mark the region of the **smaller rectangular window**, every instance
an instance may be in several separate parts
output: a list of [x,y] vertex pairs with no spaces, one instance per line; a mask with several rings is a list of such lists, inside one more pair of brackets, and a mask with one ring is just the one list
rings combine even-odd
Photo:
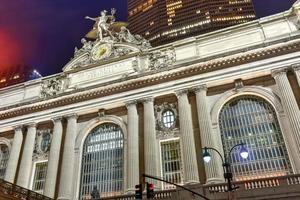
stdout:
[[[182,165],[181,156],[180,143],[178,139],[174,140],[161,142],[161,149],[162,169],[162,174],[164,179],[171,182],[176,183],[181,183],[182,181]],[[169,184],[164,184],[163,187],[165,189],[170,189],[174,188],[174,186]]]
[[45,182],[47,170],[47,166],[48,162],[47,161],[45,162],[36,163],[35,171],[34,176],[32,190],[38,193],[43,194]]

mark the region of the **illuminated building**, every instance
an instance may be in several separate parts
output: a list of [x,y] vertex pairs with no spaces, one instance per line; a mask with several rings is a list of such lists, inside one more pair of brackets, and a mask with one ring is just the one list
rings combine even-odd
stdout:
[[[146,40],[132,34],[124,27],[111,35],[105,34],[104,40],[84,41],[82,47],[75,50],[74,57],[63,67],[62,72],[34,81],[30,81],[0,90],[0,177],[8,181],[58,200],[90,200],[94,186],[99,190],[102,199],[134,199],[135,184],[146,183],[140,175],[147,174],[186,186],[215,200],[241,199],[296,200],[300,199],[300,43],[300,0],[294,9],[243,24],[226,28],[226,31],[216,31],[153,48],[149,46]],[[216,153],[210,151],[211,159],[209,163],[204,163],[202,147],[216,148],[221,154],[230,152],[231,147],[242,142],[245,143],[250,156],[246,160],[239,156],[239,149],[233,150],[230,159],[234,186],[240,186],[234,193],[234,198],[228,198],[221,160]],[[161,200],[199,199],[192,194],[168,184],[153,181],[156,187],[156,199]]]
[[128,0],[128,16],[129,26],[133,33],[139,34],[150,40],[151,44],[154,45],[164,44],[181,39],[234,25],[248,22],[255,19],[255,12],[251,0],[172,0]]
[[13,85],[41,77],[41,73],[40,75],[39,72],[30,67],[26,65],[15,65],[10,67],[3,69],[5,70],[0,70],[0,88],[1,88]]

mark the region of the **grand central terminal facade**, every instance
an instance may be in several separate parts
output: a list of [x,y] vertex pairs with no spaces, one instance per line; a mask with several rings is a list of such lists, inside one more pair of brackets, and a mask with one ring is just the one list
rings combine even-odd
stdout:
[[[258,20],[153,48],[148,41],[137,35],[133,35],[125,26],[116,31],[105,30],[105,27],[113,26],[113,21],[105,23],[94,29],[95,41],[82,39],[82,47],[75,49],[74,58],[64,66],[62,73],[0,89],[0,132],[1,156],[0,175],[4,180],[43,194],[52,198],[65,199],[89,199],[93,188],[97,187],[102,198],[132,193],[136,185],[144,181],[141,175],[145,173],[173,182],[184,185],[201,184],[218,184],[224,182],[222,162],[213,151],[211,163],[204,163],[202,157],[203,147],[211,147],[226,155],[233,145],[244,142],[250,154],[247,159],[240,158],[237,150],[231,154],[231,167],[235,181],[244,181],[300,174],[300,66],[300,26],[299,3],[296,3],[290,10]],[[146,180],[154,183],[157,190],[167,190],[174,189],[172,185],[150,180]]]

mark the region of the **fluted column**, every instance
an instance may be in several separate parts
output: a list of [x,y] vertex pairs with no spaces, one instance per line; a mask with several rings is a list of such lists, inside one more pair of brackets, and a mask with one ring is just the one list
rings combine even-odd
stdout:
[[[275,80],[279,90],[282,102],[283,108],[289,120],[292,132],[292,134],[286,134],[286,137],[290,137],[292,136],[294,141],[296,142],[297,149],[294,150],[298,152],[298,156],[300,153],[300,115],[299,108],[297,104],[296,100],[289,82],[287,77],[286,70],[284,69],[282,70],[276,70],[272,72],[272,76],[273,76]],[[300,170],[297,166],[298,170]]]
[[29,188],[30,177],[32,168],[32,164],[33,164],[32,160],[35,142],[36,132],[36,124],[34,123],[28,125],[26,137],[21,160],[17,182],[17,186],[18,185],[25,188]]
[[53,133],[50,150],[48,163],[47,172],[44,190],[44,195],[49,197],[54,199],[55,191],[57,175],[58,171],[59,159],[61,144],[63,129],[61,120],[63,118],[59,117],[52,120],[54,124]]
[[23,138],[22,127],[20,126],[16,127],[15,126],[15,131],[14,138],[12,144],[11,151],[10,149],[10,154],[7,166],[5,175],[4,180],[9,182],[14,183],[14,181],[16,173],[21,150]]
[[300,64],[299,64],[295,66],[293,66],[293,70],[297,78],[298,84],[300,88]]
[[189,103],[188,97],[187,95],[188,91],[182,90],[183,91],[178,91],[176,92],[178,99],[179,120],[180,128],[180,132],[182,144],[182,148],[184,175],[184,182],[187,183],[199,182],[199,178],[197,162],[195,145],[193,127],[192,120],[191,107]]
[[59,187],[58,199],[65,200],[71,200],[72,198],[72,191],[73,181],[74,173],[73,175],[74,169],[75,147],[75,143],[77,132],[77,117],[76,113],[71,115],[67,116],[67,127],[65,139],[64,144],[63,155],[62,160],[61,173]]
[[[155,118],[154,113],[154,107],[153,98],[143,99],[144,113],[144,149],[145,169],[145,174],[151,175],[154,176],[159,176],[158,171],[158,146],[156,140]],[[153,184],[158,187],[158,182],[153,180],[147,180],[147,182],[155,183]]]
[[134,191],[135,189],[135,185],[139,183],[139,137],[138,132],[139,134],[138,127],[138,116],[136,104],[136,101],[131,101],[126,104],[128,112],[128,117],[127,121],[128,125],[128,137],[127,144],[128,149],[127,162],[128,166],[127,167],[128,171],[127,176],[128,176],[127,181],[127,191]]
[[[221,151],[219,146],[218,143],[218,139],[216,135],[214,135],[211,118],[209,113],[206,94],[208,88],[204,85],[195,88],[194,89],[196,96],[197,109],[199,125],[201,141],[202,147],[211,147],[217,149]],[[224,181],[223,176],[222,162],[216,152],[209,152],[211,153],[213,158],[210,162],[211,163],[205,163],[205,168],[207,180],[206,179],[207,183],[211,183],[220,182]]]

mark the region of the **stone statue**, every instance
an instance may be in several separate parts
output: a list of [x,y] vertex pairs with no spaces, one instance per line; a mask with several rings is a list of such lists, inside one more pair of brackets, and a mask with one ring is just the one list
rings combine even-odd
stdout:
[[116,9],[112,8],[111,11],[111,15],[107,15],[107,11],[105,10],[104,10],[100,12],[100,16],[95,18],[92,18],[88,16],[84,17],[87,19],[91,19],[89,20],[95,21],[95,24],[93,29],[96,29],[97,31],[99,40],[102,41],[104,37],[108,35],[109,36],[113,39],[114,37],[112,33],[109,29],[111,25],[115,22],[115,17]]
[[121,29],[118,35],[118,39],[122,42],[135,43],[139,42],[137,40],[124,25],[122,28],[121,26]]

